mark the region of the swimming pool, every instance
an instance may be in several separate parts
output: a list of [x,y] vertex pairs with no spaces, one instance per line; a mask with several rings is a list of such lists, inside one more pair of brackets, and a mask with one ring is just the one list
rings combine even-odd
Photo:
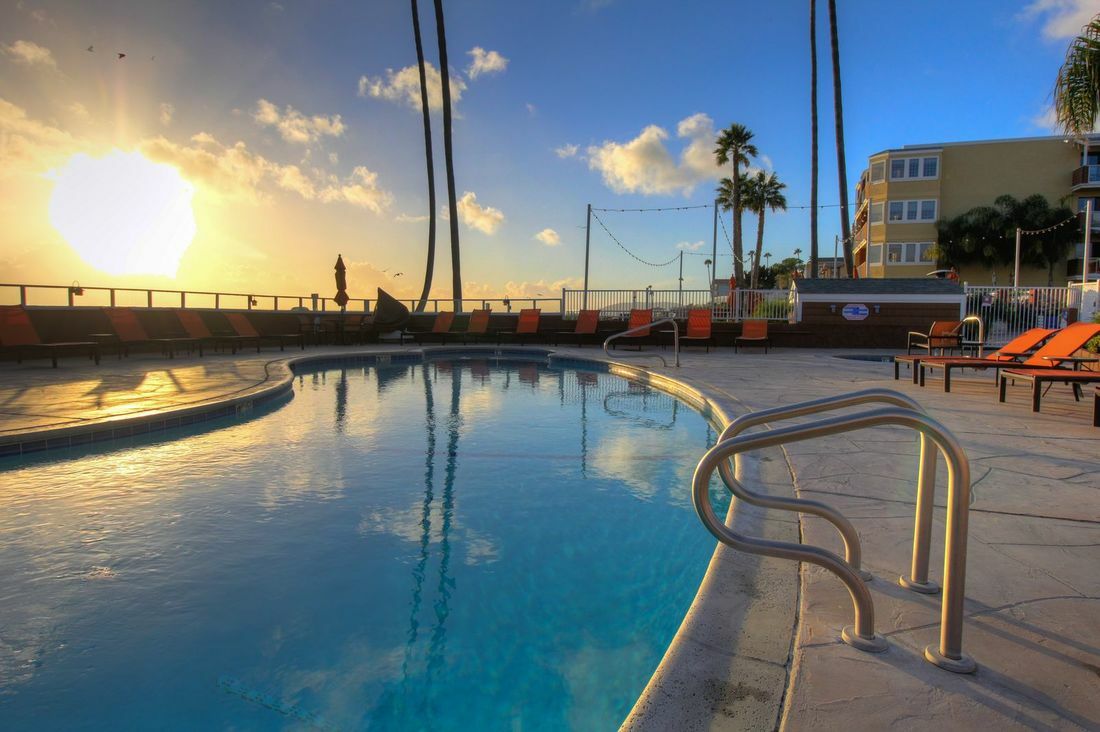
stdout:
[[328,367],[296,376],[292,401],[242,421],[230,419],[98,451],[70,451],[0,463],[0,727],[7,729],[181,728],[186,729],[607,729],[619,725],[663,655],[696,591],[715,545],[690,506],[689,480],[696,461],[716,436],[704,417],[670,396],[605,373],[474,357],[381,365]]

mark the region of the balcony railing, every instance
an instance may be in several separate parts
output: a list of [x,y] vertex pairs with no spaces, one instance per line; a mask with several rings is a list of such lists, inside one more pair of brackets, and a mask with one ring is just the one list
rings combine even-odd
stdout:
[[1084,165],[1074,170],[1072,177],[1072,184],[1074,187],[1088,185],[1100,185],[1100,165]]

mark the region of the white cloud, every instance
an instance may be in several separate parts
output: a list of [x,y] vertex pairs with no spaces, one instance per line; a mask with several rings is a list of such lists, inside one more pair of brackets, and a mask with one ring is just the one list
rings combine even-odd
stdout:
[[759,159],[767,170],[774,170],[773,160],[766,154],[762,154],[758,156]]
[[361,166],[355,168],[350,176],[343,179],[318,169],[305,170],[296,165],[282,165],[250,151],[242,141],[228,147],[208,133],[201,132],[192,137],[192,145],[179,145],[161,137],[145,140],[138,147],[150,159],[175,165],[185,177],[216,193],[260,203],[269,198],[268,190],[272,187],[297,194],[304,199],[327,203],[340,201],[381,214],[392,202],[392,194],[378,186],[377,174]]
[[496,51],[486,51],[480,47],[475,47],[466,54],[472,57],[472,62],[465,70],[471,81],[483,74],[490,74],[501,73],[507,68],[509,60]]
[[533,117],[537,115],[537,109],[535,105],[531,103],[526,103],[525,107],[529,115]]
[[459,220],[470,227],[491,235],[497,231],[505,218],[504,214],[499,210],[488,206],[481,206],[477,202],[475,193],[466,190],[457,202]]
[[61,164],[80,147],[76,140],[66,132],[28,117],[24,109],[0,97],[0,176],[20,172],[40,173]]
[[[502,286],[498,283],[480,283],[476,281],[468,281],[463,283],[463,296],[469,298],[495,297],[506,296],[513,299],[540,297],[556,297],[560,295],[562,289],[580,289],[583,283],[581,279],[576,277],[569,277],[558,280],[550,281],[545,280],[516,282],[508,281]],[[441,297],[449,297],[449,291],[439,293]]]
[[[418,111],[421,109],[421,98],[418,67],[414,65],[406,67],[396,72],[387,68],[385,78],[361,76],[358,83],[358,96],[363,97],[372,97],[405,104]],[[425,62],[425,75],[429,110],[438,111],[442,109],[442,78],[439,70],[430,63]],[[450,82],[451,101],[453,106],[457,105],[467,84],[459,77],[452,75]]]
[[175,110],[174,105],[164,102],[159,105],[159,120],[162,126],[169,126],[172,122]]
[[675,248],[682,251],[695,252],[701,250],[704,245],[703,240],[693,242],[681,241],[675,245]]
[[404,213],[400,213],[395,217],[394,221],[401,223],[418,223],[428,221],[430,217],[429,215],[415,215]]
[[546,228],[535,234],[534,238],[547,246],[558,246],[561,242],[559,234],[551,228]]
[[330,164],[334,165],[338,164],[339,160],[339,155],[335,152],[330,152],[328,155],[328,159]]
[[649,125],[635,138],[624,143],[606,141],[601,145],[588,147],[587,152],[589,168],[600,172],[606,185],[617,193],[666,194],[680,192],[689,196],[697,184],[720,178],[721,172],[714,159],[713,148],[716,135],[712,120],[705,114],[699,113],[680,121],[677,126],[677,137],[688,140],[677,161],[664,144],[669,136],[666,130],[656,125]]
[[75,101],[65,107],[65,111],[69,113],[70,116],[80,123],[87,123],[91,121],[91,115],[87,108],[82,103]]
[[1044,17],[1043,34],[1047,39],[1054,40],[1076,37],[1090,20],[1100,12],[1100,0],[1034,0],[1019,16],[1028,22],[1040,16]]
[[276,128],[285,141],[298,144],[309,144],[315,142],[324,136],[340,137],[346,129],[340,115],[329,116],[317,115],[307,117],[288,104],[282,113],[276,105],[264,99],[259,99],[252,118],[262,126],[271,126]]
[[17,64],[29,66],[40,65],[55,69],[57,65],[50,50],[31,41],[16,40],[12,45],[0,44],[0,50]]
[[579,150],[579,146],[574,144],[564,144],[554,150],[555,154],[560,158],[564,159],[576,156]]

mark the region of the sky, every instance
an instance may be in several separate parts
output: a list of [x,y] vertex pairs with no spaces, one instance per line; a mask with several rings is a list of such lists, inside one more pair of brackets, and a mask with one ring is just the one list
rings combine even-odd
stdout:
[[[373,297],[376,286],[404,299],[418,296],[425,280],[428,204],[425,158],[410,4],[402,1],[70,2],[3,0],[0,17],[0,282],[121,286],[332,296],[332,263],[342,254],[352,297]],[[679,260],[657,268],[683,251],[684,288],[706,288],[714,189],[723,174],[712,154],[716,132],[736,121],[753,129],[759,154],[752,163],[785,181],[789,211],[767,216],[764,247],[774,262],[808,246],[810,162],[808,3],[798,0],[669,3],[662,0],[446,0],[444,7],[453,96],[455,177],[464,296],[557,296],[583,281],[586,205],[599,209],[702,207],[662,212],[597,211],[591,225],[591,288],[678,287]],[[879,0],[837,1],[849,197],[870,153],[907,144],[1054,134],[1050,90],[1070,39],[1100,8],[1100,0],[933,0],[904,6]],[[839,218],[827,2],[818,0],[821,256],[830,256]],[[427,61],[439,211],[433,297],[451,297],[451,266],[434,5],[420,0],[420,21]],[[718,276],[731,272],[729,213],[718,231]],[[756,242],[755,217],[746,216],[745,242]]]

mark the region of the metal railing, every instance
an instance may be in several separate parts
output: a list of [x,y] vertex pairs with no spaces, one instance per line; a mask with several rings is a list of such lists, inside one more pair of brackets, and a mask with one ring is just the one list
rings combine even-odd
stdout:
[[966,285],[965,316],[978,316],[984,321],[990,344],[1002,345],[1031,328],[1041,327],[1056,328],[1063,324],[1063,315],[1065,310],[1079,306],[1080,290],[1069,287],[1003,287]]
[[[562,301],[560,297],[501,297],[499,298],[462,298],[460,312],[468,312],[474,309],[489,309],[495,312],[505,312],[509,313],[524,308],[539,308],[545,313],[559,313]],[[433,298],[426,301],[424,312],[452,311],[454,307],[454,298]],[[413,312],[419,303],[419,299],[398,299]]]
[[[922,437],[912,573],[899,581],[904,586],[918,592],[935,592],[935,586],[926,580],[934,492],[935,455],[924,440],[930,440],[944,456],[948,469],[947,522],[940,640],[938,646],[928,646],[924,653],[926,660],[948,670],[961,673],[972,672],[977,666],[962,650],[963,609],[970,487],[969,461],[957,439],[942,425],[914,408],[896,406],[822,419],[817,421],[722,439],[702,457],[694,474],[692,484],[693,504],[703,524],[719,541],[739,551],[816,564],[836,575],[846,586],[853,602],[854,624],[843,628],[842,640],[861,650],[877,652],[887,649],[886,641],[875,633],[873,602],[859,567],[820,547],[746,536],[733,531],[717,518],[709,499],[709,481],[717,469],[731,490],[741,485],[735,480],[727,481],[730,459],[743,452],[879,426],[901,426],[916,430]],[[803,415],[875,400],[886,400],[898,404],[912,403],[903,395],[885,390],[868,390],[761,412],[759,420],[745,419],[738,431],[770,418]],[[833,522],[842,532],[849,555],[859,542],[849,521],[829,506],[827,513],[842,520]],[[797,510],[824,505],[767,497],[776,507]],[[807,510],[828,519],[829,515]]]
[[656,317],[673,317],[685,319],[689,309],[711,309],[713,322],[733,322],[748,319],[787,320],[791,312],[790,292],[786,290],[748,289],[735,289],[732,305],[727,294],[717,294],[709,290],[657,290],[646,289],[562,290],[562,312],[567,317],[575,317],[581,309],[599,310],[602,318],[608,319],[618,317],[627,318],[631,309],[653,309]]
[[[679,331],[677,321],[672,318],[667,318],[611,335],[603,342],[603,350],[608,357],[612,358],[609,349],[609,344],[614,340],[637,333],[645,332],[658,325],[671,324],[673,329],[674,343],[675,366],[680,367]],[[662,355],[655,353],[640,353],[635,355],[620,355],[619,358],[636,358],[655,357],[661,360],[663,366],[668,367],[666,359]]]
[[[143,288],[83,286],[75,282],[71,285],[43,285],[12,283],[0,283],[0,303],[28,306],[87,307],[162,307],[261,310],[286,310],[301,308],[324,312],[330,309],[339,313],[340,307],[330,298],[294,295]],[[352,312],[370,312],[373,300],[356,298],[349,301],[347,309]]]
[[[964,349],[976,347],[977,355],[980,359],[983,356],[985,344],[985,326],[983,320],[978,315],[968,315],[961,320],[960,331],[962,336],[961,343]],[[967,338],[968,332],[967,323],[977,323],[977,336],[976,340]]]

